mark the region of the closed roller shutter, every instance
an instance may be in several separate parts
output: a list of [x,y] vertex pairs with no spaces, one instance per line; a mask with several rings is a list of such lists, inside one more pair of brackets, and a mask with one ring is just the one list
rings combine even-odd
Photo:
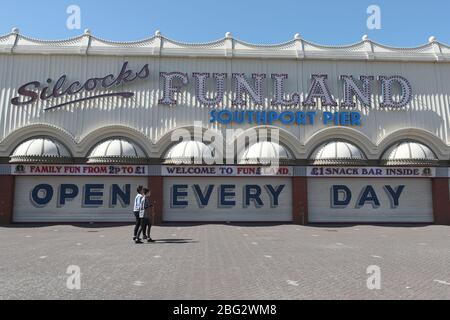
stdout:
[[164,184],[164,221],[201,221],[205,222],[250,221],[266,222],[275,221],[292,221],[292,202],[291,179],[287,178],[224,178],[216,177],[200,178],[179,177],[175,178],[166,178]]
[[357,179],[345,178],[317,178],[308,180],[309,222],[421,222],[428,223],[433,222],[432,188],[430,179],[398,178],[394,179],[378,178]]
[[146,185],[148,179],[137,177],[39,177],[16,177],[14,208],[14,222],[128,222],[133,221],[132,206],[138,185]]

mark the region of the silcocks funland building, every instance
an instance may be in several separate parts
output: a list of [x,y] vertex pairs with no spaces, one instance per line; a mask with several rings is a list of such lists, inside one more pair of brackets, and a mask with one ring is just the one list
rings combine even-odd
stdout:
[[[130,221],[132,200],[137,185],[149,185],[156,203],[155,222],[173,221],[224,222],[230,221],[316,223],[450,223],[449,167],[450,163],[450,47],[431,38],[428,44],[415,48],[394,48],[375,43],[366,38],[352,46],[330,47],[313,44],[296,35],[294,39],[279,45],[254,45],[235,39],[228,33],[224,39],[205,44],[185,44],[168,39],[158,33],[147,40],[123,43],[101,40],[87,33],[65,41],[46,41],[27,38],[14,31],[0,38],[0,160],[0,218],[2,223],[45,222],[109,222]],[[220,147],[233,149],[235,156],[224,162]],[[182,130],[189,135],[189,140],[173,140],[173,133]],[[204,133],[208,130],[224,137],[223,141],[206,139]],[[266,139],[241,139],[251,132],[265,133]],[[275,171],[267,164],[279,159],[279,166]],[[234,136],[225,135],[228,129],[239,129]],[[194,161],[202,155],[203,161]]]

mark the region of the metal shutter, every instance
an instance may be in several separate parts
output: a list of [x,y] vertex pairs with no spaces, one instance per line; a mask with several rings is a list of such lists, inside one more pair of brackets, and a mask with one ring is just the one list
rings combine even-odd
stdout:
[[[316,222],[422,222],[426,223],[433,222],[433,209],[431,179],[399,178],[391,179],[385,178],[313,178],[308,180],[308,190],[309,222]],[[350,203],[345,206],[336,206],[333,200],[333,186],[345,186],[350,190],[352,195]],[[367,186],[371,186],[375,192],[381,206],[376,207],[369,202],[364,203],[364,206],[358,207],[359,200]],[[394,190],[401,185],[405,186],[398,199],[398,206],[395,206],[385,186],[391,186],[391,190]],[[344,200],[346,194],[341,194],[339,200]]]
[[[14,214],[14,222],[126,222],[133,221],[132,207],[136,191],[137,185],[146,185],[148,181],[146,178],[138,177],[41,177],[17,177],[15,185]],[[78,195],[72,199],[67,196],[64,204],[60,203],[62,185],[75,185],[78,189]],[[36,195],[42,199],[46,199],[46,190],[52,190],[53,194],[50,201],[44,205],[37,203],[32,198],[37,196],[33,194],[33,190],[40,185],[51,186],[51,189],[40,189]],[[86,191],[86,185],[103,185],[102,189],[89,187]],[[74,193],[74,188],[66,188],[65,194]],[[95,202],[101,202],[103,205],[95,204],[87,204],[89,199]],[[118,191],[120,188],[124,193],[119,196]],[[95,192],[95,196],[86,192]],[[130,193],[126,192],[129,187]],[[113,203],[113,198],[116,199]]]
[[[257,177],[253,178],[193,177],[164,178],[164,221],[202,221],[206,222],[249,221],[267,222],[272,221],[292,221],[292,199],[291,178],[267,178]],[[223,206],[219,203],[220,191],[221,185],[232,185],[233,188],[223,190],[234,193],[234,196],[228,197],[231,201],[235,201],[235,205]],[[254,193],[256,189],[251,189],[253,185],[258,187],[261,191],[260,199],[263,205],[257,201],[251,200],[248,207],[246,206],[245,195],[246,185],[252,190],[250,193]],[[278,203],[274,203],[275,199],[267,186],[271,186],[271,190],[280,191],[278,198]],[[179,207],[174,199],[175,195],[177,200],[186,201],[187,205],[184,203]],[[206,205],[206,196],[211,189],[209,200]],[[198,190],[200,190],[203,198],[199,200]],[[187,193],[187,197],[178,195]],[[173,194],[176,187],[177,193]],[[282,189],[277,189],[283,186]]]

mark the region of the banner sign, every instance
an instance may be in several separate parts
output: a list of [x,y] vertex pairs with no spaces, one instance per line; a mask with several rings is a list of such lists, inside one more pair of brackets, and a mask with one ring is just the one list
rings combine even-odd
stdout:
[[[85,165],[69,164],[65,165],[41,164],[18,164],[16,165],[11,165],[11,174],[15,175],[30,176],[151,176],[148,165]],[[294,176],[294,166],[240,166],[226,165],[218,166],[194,165],[190,166],[164,165],[159,168],[161,168],[161,173],[156,175],[167,176],[177,176],[220,177],[235,176],[248,177],[267,176],[290,177]],[[296,173],[295,176],[319,177],[376,177],[385,178],[402,177],[429,178],[436,177],[436,168],[432,167],[341,167],[309,166],[300,174]]]
[[436,176],[436,168],[430,167],[325,167],[317,166],[315,167],[307,167],[307,176],[310,177],[386,177],[416,177],[414,178],[421,177],[428,178]]
[[243,166],[162,166],[162,176],[288,176],[286,177],[293,176],[293,168],[286,166],[277,167]]
[[74,164],[66,165],[46,165],[48,164],[24,165],[21,164],[17,165],[12,165],[11,171],[13,175],[34,176],[148,176],[148,167],[145,165],[137,166],[139,165],[72,165]]

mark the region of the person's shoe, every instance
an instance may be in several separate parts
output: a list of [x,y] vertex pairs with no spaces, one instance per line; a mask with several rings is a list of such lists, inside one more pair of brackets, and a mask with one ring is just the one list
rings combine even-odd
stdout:
[[151,243],[150,242],[152,243],[156,241],[151,238],[148,238],[147,241],[147,242]]
[[136,242],[134,243],[139,244],[143,244],[143,242],[139,239],[138,239],[134,241]]
[[136,237],[133,237],[133,241],[136,241]]
[[143,240],[147,240],[147,236],[143,236]]

